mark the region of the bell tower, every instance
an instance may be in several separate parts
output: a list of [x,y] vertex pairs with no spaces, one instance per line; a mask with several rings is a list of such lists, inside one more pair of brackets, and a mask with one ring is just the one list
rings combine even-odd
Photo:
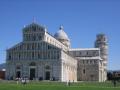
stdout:
[[107,36],[104,34],[99,34],[96,36],[95,47],[96,48],[100,48],[100,54],[102,61],[102,69],[103,69],[102,73],[103,77],[102,75],[103,78],[103,81],[107,80],[107,70],[108,56],[108,43]]

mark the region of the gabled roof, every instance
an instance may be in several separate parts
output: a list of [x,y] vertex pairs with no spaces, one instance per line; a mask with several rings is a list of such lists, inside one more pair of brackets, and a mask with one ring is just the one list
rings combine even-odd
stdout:
[[[33,31],[39,30],[46,31],[46,30],[45,26],[38,24],[34,22],[32,23],[27,25],[22,29],[26,31],[31,29],[31,27]],[[37,29],[36,30],[36,28],[37,28]]]

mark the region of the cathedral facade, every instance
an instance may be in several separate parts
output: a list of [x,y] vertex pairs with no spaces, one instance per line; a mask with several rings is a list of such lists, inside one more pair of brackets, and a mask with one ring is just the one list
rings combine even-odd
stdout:
[[70,45],[70,40],[67,35],[64,31],[63,26],[60,26],[59,30],[58,31],[54,36],[48,33],[47,29],[43,26],[33,22],[23,28],[23,38],[22,42],[19,43],[8,49],[7,48],[6,63],[6,79],[10,79],[21,78],[25,77],[30,79],[31,80],[35,79],[44,80],[52,80],[65,82],[68,81],[97,81],[102,82],[106,80],[107,74],[107,60],[108,52],[107,54],[108,46],[107,39],[105,35],[103,34],[98,34],[96,39],[94,48],[71,48]]

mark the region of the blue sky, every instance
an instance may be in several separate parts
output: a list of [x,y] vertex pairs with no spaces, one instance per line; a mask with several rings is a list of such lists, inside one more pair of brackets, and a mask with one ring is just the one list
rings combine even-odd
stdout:
[[48,28],[48,32],[49,32],[54,35],[54,34],[58,29],[60,25],[63,25],[65,31],[68,35],[71,41],[72,47],[75,48],[83,48],[94,47],[94,42],[96,38],[96,34],[100,33],[104,33],[108,36],[109,44],[109,58],[108,69],[113,70],[120,69],[120,53],[119,55],[120,47],[120,39],[119,41],[120,33],[120,0],[0,0],[0,63],[1,63],[5,62],[6,54],[6,49],[16,44],[21,41],[22,41],[22,28],[26,25],[32,23],[34,17],[36,18],[36,22],[40,24],[44,25]]

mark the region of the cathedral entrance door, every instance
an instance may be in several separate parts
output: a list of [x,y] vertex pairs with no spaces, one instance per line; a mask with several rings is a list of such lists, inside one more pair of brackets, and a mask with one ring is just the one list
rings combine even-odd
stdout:
[[46,80],[50,80],[50,71],[46,71]]
[[20,78],[21,77],[21,73],[22,72],[18,71],[16,73],[16,78]]
[[30,80],[33,80],[35,77],[35,68],[30,68]]

